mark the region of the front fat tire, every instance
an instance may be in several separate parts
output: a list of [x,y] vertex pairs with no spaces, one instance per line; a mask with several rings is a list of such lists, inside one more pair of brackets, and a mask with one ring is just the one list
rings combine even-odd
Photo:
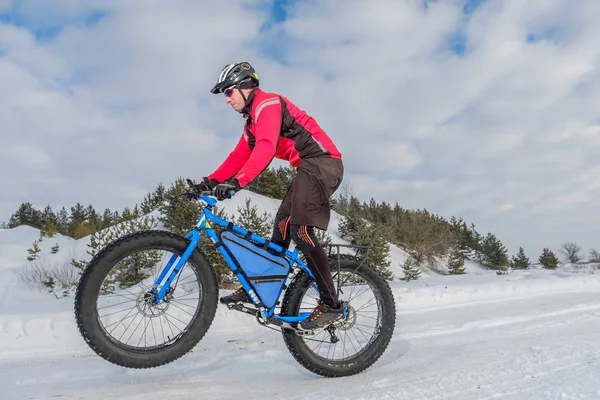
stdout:
[[209,329],[216,313],[218,292],[215,272],[200,249],[196,248],[187,261],[195,271],[203,296],[200,307],[186,332],[174,343],[160,348],[147,350],[127,348],[111,340],[104,332],[98,321],[97,298],[101,285],[111,268],[120,260],[134,252],[146,249],[162,249],[179,255],[183,254],[190,242],[187,238],[164,231],[153,230],[133,233],[116,240],[97,254],[88,264],[81,277],[75,296],[75,319],[81,335],[93,351],[106,360],[117,365],[130,368],[151,368],[169,363],[181,357],[193,349]]
[[[382,356],[389,344],[394,331],[396,316],[395,301],[391,290],[386,280],[374,269],[365,263],[359,267],[360,259],[343,253],[340,257],[340,271],[358,271],[374,285],[372,289],[380,299],[382,308],[382,324],[380,334],[364,353],[362,352],[351,359],[338,361],[321,358],[311,352],[301,337],[288,328],[282,331],[284,341],[288,349],[296,361],[306,369],[316,374],[326,377],[340,377],[358,374],[370,367]],[[296,278],[289,288],[284,296],[281,315],[298,315],[303,296],[313,281],[306,273],[302,272]],[[329,261],[332,274],[337,274],[337,255],[331,255]]]

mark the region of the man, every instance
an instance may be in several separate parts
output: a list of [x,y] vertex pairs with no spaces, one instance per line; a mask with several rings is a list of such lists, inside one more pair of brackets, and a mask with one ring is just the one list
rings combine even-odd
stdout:
[[[259,76],[247,61],[225,66],[211,92],[215,94],[224,93],[227,102],[233,109],[247,118],[242,135],[235,148],[217,169],[196,186],[201,190],[214,190],[219,201],[228,198],[231,190],[238,191],[243,188],[268,167],[274,157],[287,161],[297,169],[297,175],[287,192],[275,217],[274,230],[271,241],[287,249],[292,239],[306,258],[309,267],[315,276],[320,293],[320,302],[309,318],[299,326],[303,329],[312,329],[325,326],[344,316],[337,296],[326,254],[314,233],[315,228],[326,230],[330,219],[330,198],[340,185],[343,177],[343,166],[340,153],[332,141],[314,119],[282,95],[262,91],[259,87]],[[230,295],[219,299],[223,303],[252,302],[249,296],[242,287]]]

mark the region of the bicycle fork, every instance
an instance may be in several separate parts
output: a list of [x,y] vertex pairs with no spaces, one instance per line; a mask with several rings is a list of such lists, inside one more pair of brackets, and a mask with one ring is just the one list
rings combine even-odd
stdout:
[[[155,294],[154,298],[149,303],[157,304],[164,300],[165,296],[171,288],[171,284],[198,244],[200,234],[198,230],[193,230],[184,237],[187,239],[191,239],[190,243],[176,265],[172,268],[175,261],[179,256],[177,254],[173,254],[168,262],[161,272],[157,279],[154,283],[154,287],[149,292]],[[165,278],[168,273],[168,278],[164,284],[161,283]],[[160,286],[160,290],[156,294],[156,288]],[[169,270],[171,271],[169,275]]]

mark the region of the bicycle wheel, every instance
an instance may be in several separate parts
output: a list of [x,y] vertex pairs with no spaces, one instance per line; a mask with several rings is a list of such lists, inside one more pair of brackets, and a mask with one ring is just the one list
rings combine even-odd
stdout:
[[[332,343],[330,334],[326,329],[312,336],[299,335],[291,329],[283,329],[282,334],[288,349],[297,362],[313,373],[327,377],[339,377],[360,373],[375,363],[386,350],[394,331],[396,314],[394,297],[385,279],[374,269],[365,264],[360,265],[359,258],[341,254],[339,277],[337,269],[337,256],[331,256],[329,260],[334,282],[341,287],[340,300],[348,303],[349,315],[343,323],[333,329],[335,335],[339,337],[339,342]],[[312,311],[319,296],[317,292],[312,286],[313,279],[303,272],[298,275],[285,294],[282,306],[282,315],[296,315],[300,312]],[[375,306],[375,311],[369,308]]]
[[[153,296],[149,291],[158,275],[171,256],[161,257],[163,251],[178,255],[175,264],[189,245],[189,240],[165,231],[143,231],[124,236],[110,244],[92,259],[82,274],[75,296],[75,317],[79,331],[92,350],[105,359],[117,365],[132,368],[150,368],[166,364],[179,358],[191,350],[203,337],[212,323],[216,312],[218,293],[216,275],[200,249],[196,248],[178,274],[164,300],[157,304],[150,302]],[[161,335],[164,341],[158,342]],[[117,310],[122,305],[122,311]]]

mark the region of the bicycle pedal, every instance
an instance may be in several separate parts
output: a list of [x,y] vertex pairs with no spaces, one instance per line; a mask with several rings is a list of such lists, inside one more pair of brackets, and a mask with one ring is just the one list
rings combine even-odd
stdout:
[[296,332],[302,335],[309,336],[313,336],[324,331],[325,331],[326,327],[319,327],[311,329],[304,329],[299,324],[296,328]]
[[318,328],[316,328],[311,330],[307,330],[301,329],[301,328],[296,331],[296,333],[302,336],[307,336],[313,337],[317,335],[326,331],[326,329],[322,327]]
[[250,308],[245,306],[241,303],[230,303],[226,306],[231,310],[233,310],[243,312],[251,315],[255,315],[259,311],[255,308]]

